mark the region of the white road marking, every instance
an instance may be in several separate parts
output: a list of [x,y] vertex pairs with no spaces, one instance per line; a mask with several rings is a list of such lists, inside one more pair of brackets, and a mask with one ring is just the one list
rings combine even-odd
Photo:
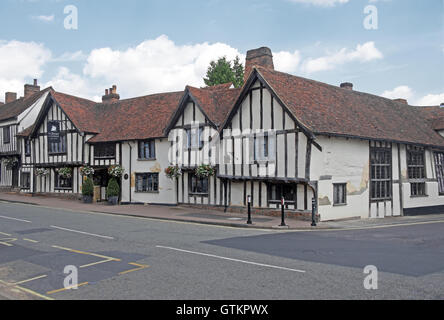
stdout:
[[243,263],[248,264],[265,267],[283,270],[288,271],[303,273],[307,271],[295,269],[278,266],[259,263],[248,261],[236,259],[220,256],[209,254],[180,249],[171,247],[160,246],[156,246],[157,248],[161,248],[175,251],[187,253],[204,256],[220,259],[225,260]]
[[9,217],[4,216],[0,216],[0,218],[2,218],[12,220],[23,222],[28,223],[32,223],[31,221],[20,219]]
[[69,229],[56,226],[51,226],[49,227],[65,231],[73,232],[88,235],[103,238],[113,240],[115,239],[113,237],[101,235],[90,233],[77,230]]

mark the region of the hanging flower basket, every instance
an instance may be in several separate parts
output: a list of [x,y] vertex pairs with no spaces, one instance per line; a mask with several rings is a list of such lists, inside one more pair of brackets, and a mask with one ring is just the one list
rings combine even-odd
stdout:
[[72,168],[66,167],[57,169],[56,170],[61,177],[67,179],[71,178],[72,176],[72,172],[73,172]]
[[208,165],[200,165],[200,166],[196,168],[195,173],[198,177],[203,178],[214,176],[215,172],[215,170],[212,166]]
[[50,172],[49,169],[43,168],[37,168],[36,171],[35,170],[37,176],[41,177],[48,176]]
[[10,170],[17,166],[18,164],[18,160],[15,158],[7,158],[3,161],[7,169]]
[[181,176],[182,174],[182,173],[181,169],[177,166],[170,166],[165,169],[165,173],[168,178],[173,180]]
[[80,174],[85,177],[89,177],[93,176],[95,171],[94,170],[92,167],[88,166],[84,166],[80,168]]
[[113,165],[108,168],[108,174],[113,177],[118,178],[120,178],[122,175],[124,171],[124,169],[119,165]]

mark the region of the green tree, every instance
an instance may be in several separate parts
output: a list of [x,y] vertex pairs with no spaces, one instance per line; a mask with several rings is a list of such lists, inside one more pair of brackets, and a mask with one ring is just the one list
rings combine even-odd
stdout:
[[212,86],[231,82],[237,88],[242,86],[244,81],[244,68],[240,61],[239,57],[236,57],[233,61],[229,61],[226,57],[222,57],[215,61],[211,61],[204,81],[207,86]]

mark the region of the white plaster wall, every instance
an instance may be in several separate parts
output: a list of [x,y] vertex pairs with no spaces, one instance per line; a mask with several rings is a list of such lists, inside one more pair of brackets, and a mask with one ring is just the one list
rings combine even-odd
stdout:
[[[369,147],[368,142],[364,141],[341,138],[331,138],[320,136],[316,140],[323,148],[322,153],[315,147],[312,151],[311,180],[318,181],[318,190],[319,212],[322,221],[357,217],[364,218],[368,218],[369,206]],[[347,183],[347,205],[343,206],[333,206],[333,183]]]
[[[122,165],[125,171],[124,174],[130,174],[129,170],[130,166],[130,148],[128,144],[131,144],[131,175],[128,180],[122,179],[122,202],[130,202],[130,182],[131,184],[131,202],[136,203],[163,204],[177,204],[176,193],[176,183],[170,179],[165,175],[164,171],[169,165],[168,155],[170,146],[170,143],[167,138],[155,139],[156,156],[156,160],[138,160],[138,149],[137,142],[124,142],[122,145]],[[159,192],[147,193],[139,193],[135,191],[136,182],[135,177],[136,173],[159,173]]]
[[18,132],[20,132],[26,129],[35,123],[36,120],[47,97],[49,93],[47,92],[31,106],[27,109],[21,114],[19,115],[17,119],[19,124],[19,128]]

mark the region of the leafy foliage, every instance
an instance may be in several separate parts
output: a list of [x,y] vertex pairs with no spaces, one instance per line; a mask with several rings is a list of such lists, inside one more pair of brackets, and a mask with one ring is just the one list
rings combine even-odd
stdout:
[[88,179],[87,177],[83,183],[82,188],[82,194],[85,196],[93,196],[94,192],[94,185],[92,179],[88,177]]
[[207,86],[211,86],[223,84],[231,82],[237,88],[242,87],[244,80],[244,68],[240,61],[238,56],[232,61],[228,61],[226,57],[222,57],[215,61],[211,61],[204,81]]
[[165,169],[165,173],[168,178],[173,180],[181,176],[182,172],[181,169],[177,166],[170,166]]
[[109,182],[107,188],[107,197],[118,197],[120,194],[120,188],[116,179],[115,178],[111,178]]
[[124,171],[122,167],[118,165],[113,165],[109,167],[108,170],[109,175],[116,178],[120,178],[122,175]]
[[72,177],[73,169],[69,167],[62,167],[64,168],[55,169],[62,178],[66,178],[68,179]]
[[195,173],[198,177],[203,178],[210,177],[208,176],[212,176],[216,173],[215,172],[214,168],[209,165],[205,165],[203,164],[196,168]]

